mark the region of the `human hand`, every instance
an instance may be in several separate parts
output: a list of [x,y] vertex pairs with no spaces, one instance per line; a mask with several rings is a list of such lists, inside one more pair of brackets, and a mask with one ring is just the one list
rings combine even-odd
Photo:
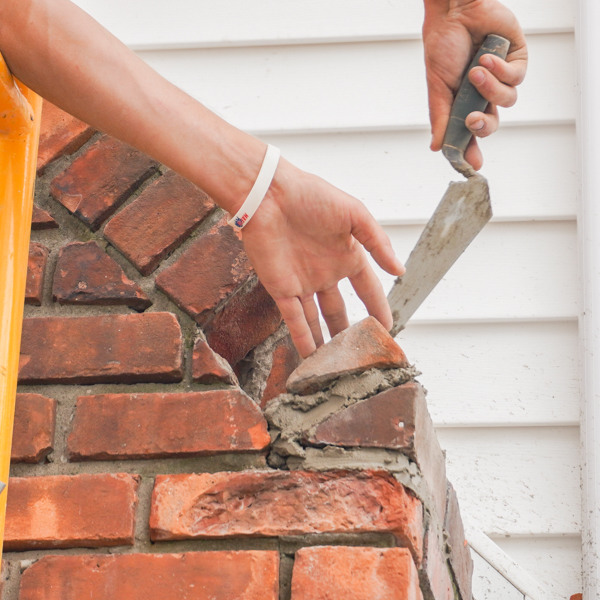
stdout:
[[487,137],[497,130],[499,123],[497,106],[508,107],[515,105],[517,97],[516,87],[524,80],[527,66],[527,47],[521,28],[514,14],[497,0],[425,0],[425,19],[423,31],[432,136],[431,149],[438,152],[441,148],[452,104],[466,67],[486,36],[493,33],[508,39],[511,43],[506,61],[489,54],[480,57],[480,65],[469,72],[469,80],[490,103],[485,113],[473,112],[466,118],[466,125],[474,135],[465,154],[466,161],[479,170],[484,162],[475,137]]
[[344,301],[338,288],[338,281],[347,277],[370,314],[376,318],[389,330],[392,326],[392,315],[381,283],[367,260],[366,249],[383,269],[392,275],[401,276],[405,269],[395,256],[389,239],[362,203],[316,176],[301,171],[282,158],[268,193],[255,215],[242,231],[245,249],[260,280],[277,304],[290,331],[293,341],[302,357],[306,357],[323,343],[318,305],[332,337],[349,325]]

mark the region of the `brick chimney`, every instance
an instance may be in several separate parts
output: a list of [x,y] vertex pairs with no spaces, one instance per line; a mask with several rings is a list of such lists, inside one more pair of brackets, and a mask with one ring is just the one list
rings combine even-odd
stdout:
[[224,213],[201,190],[141,153],[90,128],[46,102],[44,110],[26,301],[5,538],[2,600],[126,599],[131,600],[471,600],[472,565],[454,492],[446,479],[444,457],[435,435],[418,374],[394,339],[371,317],[338,335],[301,364],[276,306],[253,273],[240,239],[225,223]]

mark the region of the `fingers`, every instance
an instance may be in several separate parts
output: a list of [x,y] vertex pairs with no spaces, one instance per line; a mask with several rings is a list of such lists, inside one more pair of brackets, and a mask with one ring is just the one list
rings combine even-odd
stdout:
[[352,234],[355,239],[363,245],[366,250],[370,253],[379,266],[387,272],[393,275],[400,276],[404,274],[405,268],[395,255],[392,245],[388,237],[380,226],[362,203],[357,202],[356,207],[352,215]]
[[480,66],[472,68],[469,74],[469,79],[483,97],[494,104],[504,107],[511,107],[517,102],[517,92],[516,87],[506,84],[501,81],[492,73],[485,68]]
[[313,294],[300,298],[303,308],[305,317],[317,348],[318,347],[324,344],[323,336],[320,324],[320,320],[319,311],[316,305]]
[[517,86],[521,84],[525,77],[527,67],[527,63],[525,59],[511,59],[504,60],[492,54],[484,54],[480,59],[480,64],[493,74],[499,81],[509,86]]
[[352,286],[359,297],[364,304],[369,314],[377,319],[389,331],[393,324],[392,314],[382,285],[378,278],[369,264],[365,262],[365,267],[356,275],[350,279]]
[[450,112],[454,99],[452,91],[443,81],[436,79],[428,75],[428,86],[429,108],[430,118],[431,122],[432,138],[430,146],[431,150],[436,152],[441,150],[444,136],[448,123]]
[[498,129],[499,123],[499,118],[497,108],[491,103],[485,113],[479,112],[470,113],[465,120],[465,124],[474,135],[481,138],[485,138],[493,133]]
[[317,296],[322,315],[327,325],[331,338],[348,327],[349,323],[343,298],[337,286],[337,285],[325,290],[317,293]]
[[296,296],[290,298],[276,299],[276,303],[289,330],[293,342],[301,357],[305,358],[311,354],[316,350],[316,344],[311,330],[307,321],[302,303]]

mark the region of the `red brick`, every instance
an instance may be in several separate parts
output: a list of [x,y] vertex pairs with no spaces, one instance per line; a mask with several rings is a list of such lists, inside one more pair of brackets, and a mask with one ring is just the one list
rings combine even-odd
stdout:
[[42,301],[46,267],[49,252],[48,248],[41,243],[31,242],[29,248],[28,267],[26,283],[25,298],[25,303],[41,306]]
[[289,392],[302,395],[313,393],[324,388],[342,375],[359,374],[371,368],[395,368],[408,366],[406,356],[394,340],[380,323],[373,317],[369,317],[339,333],[326,344],[320,347],[301,364],[288,379],[287,388]]
[[46,211],[41,209],[35,205],[33,207],[31,230],[42,230],[58,228],[59,226],[53,217]]
[[263,450],[271,443],[266,422],[259,407],[240,390],[214,390],[203,392],[182,393],[112,394],[78,397],[72,432],[68,440],[69,453],[72,460],[89,460],[155,458],[208,455],[226,452],[247,452]]
[[11,462],[37,463],[43,460],[53,448],[56,413],[56,400],[37,394],[23,393],[16,396],[15,414],[11,455]]
[[[442,543],[436,531],[430,527],[425,536],[425,546],[423,566],[423,570],[426,574],[427,583],[423,582],[425,587],[429,584],[430,597],[436,600],[455,600],[454,589],[447,562],[442,550]],[[472,599],[471,595],[461,597],[470,600]]]
[[126,305],[139,310],[145,310],[153,303],[136,283],[128,279],[122,268],[94,241],[84,242],[73,242],[61,248],[59,254],[53,282],[53,299],[61,304],[110,305]]
[[281,313],[274,301],[259,281],[254,284],[238,292],[205,329],[208,343],[214,351],[221,355],[233,367],[252,350],[276,331],[282,321]]
[[121,253],[130,260],[143,275],[147,275],[154,271],[162,259],[181,244],[216,206],[203,191],[187,180],[174,172],[170,171],[145,189],[140,196],[110,221],[105,228],[103,234]]
[[228,362],[212,350],[205,340],[199,338],[195,342],[193,351],[192,364],[192,375],[193,381],[206,384],[220,382],[226,383],[234,385],[240,385]]
[[273,362],[270,373],[267,379],[266,385],[261,398],[261,407],[265,407],[270,400],[279,395],[286,392],[286,382],[290,375],[297,367],[300,361],[299,355],[289,335],[278,342],[273,351]]
[[225,217],[205,234],[199,237],[178,259],[175,263],[160,273],[156,279],[156,286],[197,322],[203,326],[212,315],[214,310],[250,276],[252,269],[241,241],[231,227],[226,224]]
[[579,594],[575,594],[570,597],[570,600],[583,600],[583,594],[581,593],[577,593]]
[[346,447],[383,447],[402,451],[417,463],[431,495],[430,510],[435,510],[441,523],[443,519],[446,505],[446,482],[445,459],[437,438],[427,407],[425,395],[422,387],[417,382],[410,382],[400,386],[390,389],[370,398],[358,402],[334,414],[322,421],[308,437],[308,443],[319,445],[334,445]]
[[134,541],[134,526],[139,478],[128,474],[113,474],[11,478],[9,484],[4,549],[10,551],[79,547],[99,547],[123,545],[132,545]]
[[91,317],[51,317],[24,319],[20,361],[19,382],[28,384],[39,383],[98,383],[173,382],[182,380],[181,331],[175,315],[168,313],[141,313],[143,314],[111,315]]
[[113,138],[103,136],[74,161],[66,171],[54,178],[51,185],[51,195],[93,230],[97,230],[104,221],[138,188],[140,184],[156,171],[158,164],[146,155]]
[[136,554],[114,555],[45,556],[28,568],[22,575],[19,600],[65,600],[69,599],[112,600],[119,598],[126,600],[277,600],[279,596],[279,557],[276,551],[217,551],[213,552],[192,552],[173,554]]
[[64,155],[71,154],[80,148],[84,143],[88,141],[95,132],[93,128],[58,108],[45,99],[43,104],[37,166],[38,175],[42,174],[45,169],[50,163]]
[[404,548],[332,547],[304,547],[297,552],[293,569],[291,600],[422,600],[423,596],[420,590],[418,573],[409,551]]
[[419,561],[422,552],[423,520],[421,503],[415,498],[391,475],[382,471],[351,472],[347,471],[317,472],[291,471],[252,471],[170,475],[156,476],[150,519],[151,536],[154,541],[199,538],[216,538],[297,535],[320,533],[392,532],[401,545],[408,547]]
[[446,536],[446,542],[450,552],[450,562],[454,576],[455,582],[463,598],[471,599],[472,593],[473,563],[469,546],[466,541],[466,537],[459,507],[458,499],[455,491],[451,484],[448,483],[446,513],[444,523],[444,528]]

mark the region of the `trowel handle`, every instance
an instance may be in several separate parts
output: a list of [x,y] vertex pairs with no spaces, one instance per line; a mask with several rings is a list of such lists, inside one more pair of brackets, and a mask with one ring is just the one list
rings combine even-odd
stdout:
[[479,65],[479,59],[484,54],[492,54],[501,58],[506,58],[510,44],[508,40],[497,35],[487,35],[484,42],[470,64],[462,80],[451,110],[450,117],[443,143],[442,152],[454,168],[468,177],[475,173],[464,159],[464,153],[471,138],[472,134],[465,124],[465,119],[471,112],[478,111],[484,112],[487,107],[488,102],[477,90],[469,80],[468,75],[472,68]]

